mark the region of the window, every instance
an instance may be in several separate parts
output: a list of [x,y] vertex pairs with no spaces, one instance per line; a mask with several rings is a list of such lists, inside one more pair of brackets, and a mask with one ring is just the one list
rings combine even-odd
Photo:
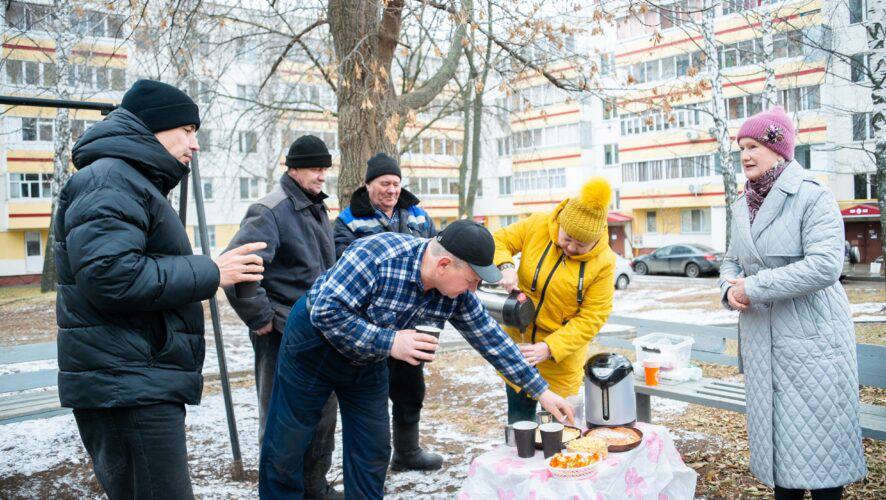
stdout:
[[254,153],[257,151],[257,134],[252,131],[240,131],[238,135],[239,135],[239,152],[247,154]]
[[240,106],[244,108],[249,106],[251,101],[257,100],[258,96],[258,87],[254,85],[243,85],[237,84],[237,95]]
[[709,209],[687,209],[681,211],[681,233],[686,234],[710,234],[710,213]]
[[12,199],[46,199],[51,198],[51,184],[52,174],[28,173],[9,173],[9,179],[10,183],[9,196]]
[[604,165],[609,166],[614,165],[618,163],[618,144],[608,144],[604,146]]
[[673,110],[670,114],[665,114],[659,111],[652,111],[644,113],[636,113],[626,114],[621,116],[621,135],[625,136],[644,133],[657,130],[665,130],[675,128],[684,128],[702,125],[702,115],[700,109],[693,104],[685,108]]
[[860,141],[874,138],[873,113],[856,113],[852,115],[852,123],[853,141]]
[[803,168],[807,169],[811,169],[811,145],[797,145],[795,149],[795,153],[794,155],[795,159]]
[[617,101],[613,98],[608,98],[603,101],[603,119],[607,120],[615,118],[618,116],[617,105]]
[[203,196],[204,200],[210,201],[214,199],[213,178],[209,177],[205,177],[201,179],[202,183]]
[[514,215],[508,215],[504,216],[499,216],[500,222],[500,226],[502,227],[506,227],[512,224],[517,222],[519,220],[518,216]]
[[259,191],[258,188],[258,179],[254,178],[240,177],[240,200],[254,200],[258,198]]
[[22,31],[39,30],[43,29],[42,23],[48,18],[50,6],[32,4],[16,1],[8,3],[6,14],[6,22],[10,25]]
[[196,131],[197,138],[198,144],[201,151],[206,152],[211,151],[213,146],[212,143],[212,129],[201,128]]
[[500,157],[509,156],[510,154],[510,140],[507,136],[506,138],[501,138],[497,139],[498,154]]
[[513,176],[504,176],[499,178],[499,195],[502,196],[511,195],[513,192]]
[[656,217],[657,215],[655,211],[646,211],[646,233],[657,233],[657,228]]
[[675,56],[676,70],[677,76],[686,76],[691,65],[690,60],[689,54],[683,54]]
[[36,118],[22,118],[22,126],[21,130],[22,136],[22,141],[28,142],[35,141],[51,142],[53,140],[54,124],[54,120],[50,119]]
[[524,192],[545,191],[559,189],[564,189],[566,186],[565,168],[558,168],[556,169],[545,169],[517,172],[513,174],[513,188],[514,192]]
[[26,232],[25,238],[26,254],[27,257],[39,257],[42,253],[41,236],[39,232]]
[[860,200],[877,199],[877,174],[854,174],[854,198]]
[[849,16],[850,24],[860,23],[860,22],[864,21],[866,8],[864,0],[848,0]]
[[75,120],[77,119],[71,121],[71,137],[72,141],[76,141],[88,128],[98,122],[89,120]]
[[[208,236],[209,248],[212,249],[216,247],[216,233],[214,225],[207,225],[206,228]],[[200,233],[199,226],[193,226],[194,236],[194,248],[198,250],[198,251],[202,251],[202,242],[200,237]]]
[[866,55],[862,53],[851,55],[850,62],[850,78],[852,82],[862,82],[865,78],[865,63]]
[[778,101],[779,105],[783,106],[788,113],[811,110],[820,108],[820,88],[817,84],[816,86],[802,87],[783,90],[778,92]]
[[614,68],[615,64],[615,54],[611,52],[601,54],[600,75],[605,76],[611,74]]
[[645,161],[622,164],[622,182],[644,182],[668,179],[676,179],[702,177],[711,176],[712,155],[700,156]]

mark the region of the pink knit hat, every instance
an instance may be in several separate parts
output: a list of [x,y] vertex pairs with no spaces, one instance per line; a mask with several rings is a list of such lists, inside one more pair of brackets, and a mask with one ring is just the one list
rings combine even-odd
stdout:
[[747,137],[757,140],[771,150],[789,161],[793,159],[794,153],[796,133],[790,118],[780,105],[752,116],[743,123],[735,140]]

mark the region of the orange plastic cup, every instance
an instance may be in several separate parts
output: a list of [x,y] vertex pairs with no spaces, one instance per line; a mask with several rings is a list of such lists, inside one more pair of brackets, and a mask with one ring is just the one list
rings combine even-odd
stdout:
[[651,386],[657,386],[659,382],[660,362],[651,360],[647,360],[643,362],[645,377],[646,385]]

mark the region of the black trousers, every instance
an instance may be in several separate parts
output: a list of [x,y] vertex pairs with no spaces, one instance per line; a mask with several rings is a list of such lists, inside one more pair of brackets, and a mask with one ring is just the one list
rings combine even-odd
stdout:
[[394,425],[400,424],[402,425],[415,424],[419,422],[426,390],[422,363],[416,366],[411,365],[404,361],[388,358],[389,374],[389,397],[392,402],[392,418]]
[[[810,490],[812,500],[841,500],[843,487],[839,487],[822,489]],[[774,491],[774,496],[776,500],[802,500],[806,490],[798,489],[787,489],[776,485]]]
[[183,404],[171,403],[162,403],[146,406],[123,408],[93,409],[75,409],[74,414],[81,438],[92,460],[95,474],[105,492],[111,500],[124,499],[165,499],[174,500],[194,498],[189,475],[185,431],[185,408]]

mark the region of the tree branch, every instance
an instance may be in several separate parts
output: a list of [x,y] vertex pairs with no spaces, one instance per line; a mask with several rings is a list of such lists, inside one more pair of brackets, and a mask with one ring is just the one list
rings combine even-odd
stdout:
[[397,108],[400,113],[427,105],[446,85],[454,75],[458,68],[458,64],[463,51],[463,43],[466,33],[466,26],[473,9],[473,0],[463,0],[463,9],[464,17],[458,16],[458,26],[455,32],[446,57],[437,72],[422,85],[409,93],[399,96],[397,102]]
[[[322,18],[316,21],[294,36],[290,40],[273,64],[260,86],[258,91],[261,92],[269,80],[276,72],[279,66],[295,44],[301,42],[301,38],[314,29],[325,24],[326,24],[326,19]],[[304,47],[303,43],[301,46]]]

